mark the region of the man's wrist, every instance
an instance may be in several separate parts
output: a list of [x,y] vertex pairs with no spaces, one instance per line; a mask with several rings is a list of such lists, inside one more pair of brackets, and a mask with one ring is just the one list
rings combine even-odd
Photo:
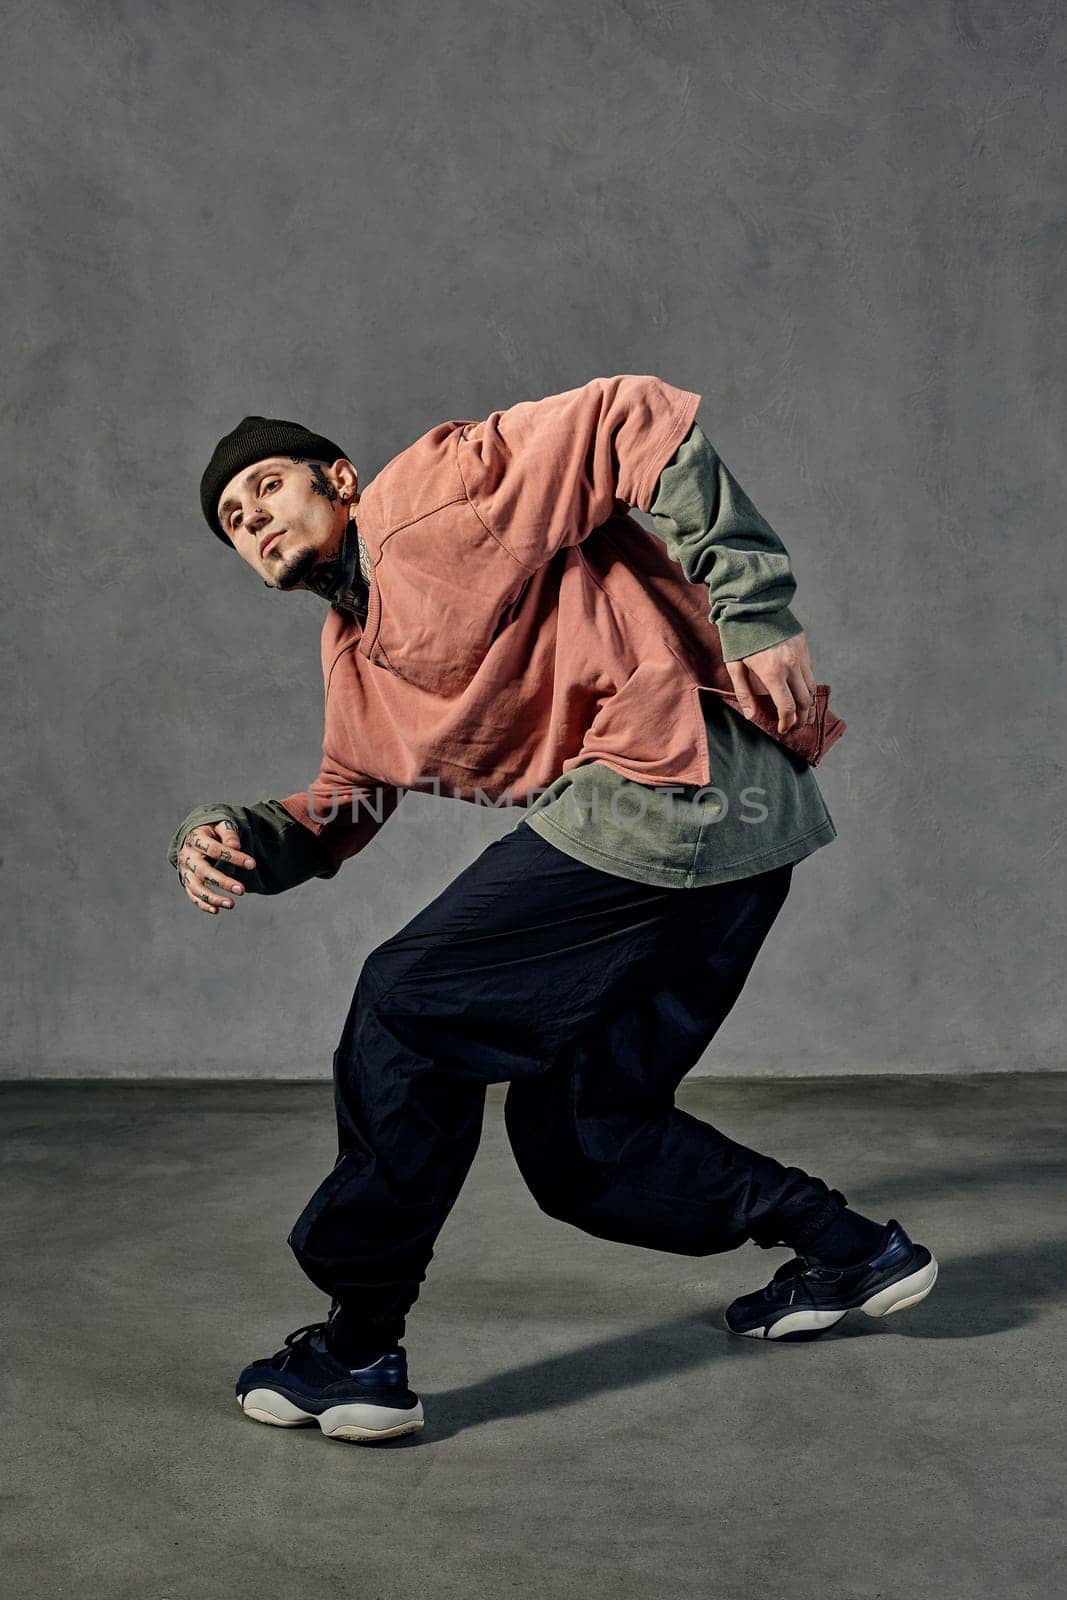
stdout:
[[718,626],[724,661],[736,661],[757,653],[804,631],[804,626],[788,606],[763,616],[724,618],[719,621]]

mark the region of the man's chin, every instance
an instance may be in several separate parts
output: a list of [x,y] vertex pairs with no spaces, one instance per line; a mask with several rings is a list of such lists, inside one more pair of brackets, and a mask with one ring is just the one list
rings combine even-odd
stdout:
[[318,554],[311,548],[305,548],[288,556],[274,578],[274,586],[281,590],[291,590],[298,587],[315,566]]

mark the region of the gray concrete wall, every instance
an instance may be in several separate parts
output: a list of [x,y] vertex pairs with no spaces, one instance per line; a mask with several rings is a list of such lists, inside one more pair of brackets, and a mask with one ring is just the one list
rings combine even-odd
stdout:
[[16,1075],[326,1075],[361,959],[518,817],[420,796],[337,878],[209,920],[187,903],[163,854],[173,826],[194,803],[287,794],[315,775],[321,733],[320,600],[267,592],[201,522],[196,483],[216,439],[249,410],[297,418],[340,440],[367,479],[429,426],[623,371],[653,372],[703,393],[702,425],[792,552],[814,665],[850,730],[817,772],[840,837],[798,868],[781,920],[701,1071],[764,1074],[1056,1069],[1062,1064],[1058,1009],[1062,983],[1064,262],[1064,26],[1054,7],[979,3],[608,3],[278,4],[35,3],[5,13],[3,87],[5,750],[4,1072]]

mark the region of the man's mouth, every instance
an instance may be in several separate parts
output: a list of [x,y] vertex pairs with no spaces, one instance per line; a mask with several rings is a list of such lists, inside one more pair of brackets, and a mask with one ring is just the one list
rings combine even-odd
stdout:
[[266,556],[280,537],[282,537],[286,530],[280,530],[279,532],[271,534],[266,540],[261,547],[260,552],[261,559]]

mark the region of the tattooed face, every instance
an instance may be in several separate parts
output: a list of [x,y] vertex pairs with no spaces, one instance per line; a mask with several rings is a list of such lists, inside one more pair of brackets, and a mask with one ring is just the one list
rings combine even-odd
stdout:
[[235,475],[221,493],[218,512],[219,521],[239,555],[271,586],[284,590],[315,587],[317,569],[335,564],[342,545],[351,507],[358,502],[358,476],[355,468],[345,460],[329,463],[282,455],[265,459]]

